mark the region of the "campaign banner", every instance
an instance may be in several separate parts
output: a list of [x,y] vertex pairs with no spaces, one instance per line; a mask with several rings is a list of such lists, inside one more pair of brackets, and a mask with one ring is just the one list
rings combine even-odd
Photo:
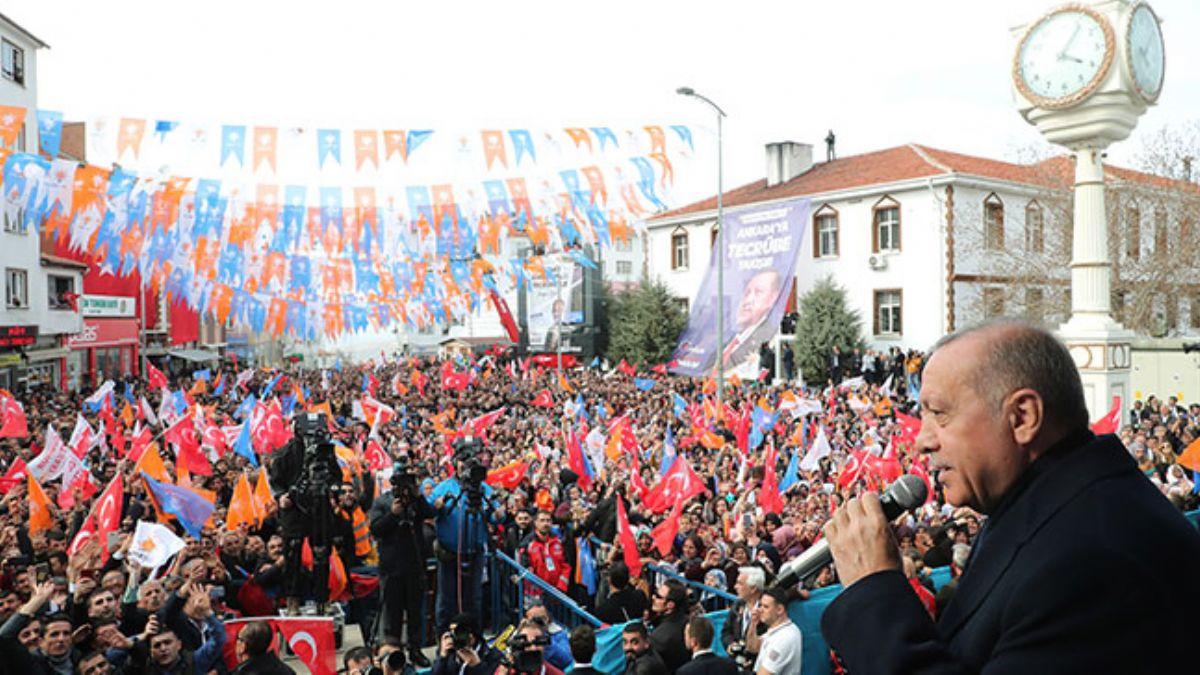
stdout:
[[725,215],[720,237],[725,238],[724,283],[724,348],[718,350],[717,329],[717,256],[712,257],[706,275],[694,300],[687,327],[673,356],[676,364],[672,372],[692,376],[710,374],[715,368],[719,351],[726,371],[744,372],[756,376],[759,368],[758,357],[760,346],[776,334],[785,308],[810,210],[809,199],[797,199]]
[[536,353],[555,353],[561,345],[563,353],[573,353],[581,351],[581,347],[572,341],[573,328],[585,322],[583,267],[573,262],[563,260],[562,264],[554,263],[551,268],[552,273],[543,278],[535,276],[529,280],[526,307],[526,324],[528,328],[529,350]]

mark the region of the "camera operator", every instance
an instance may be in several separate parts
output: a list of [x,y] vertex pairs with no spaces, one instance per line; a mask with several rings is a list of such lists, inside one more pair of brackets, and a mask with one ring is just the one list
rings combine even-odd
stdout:
[[550,641],[544,626],[537,622],[524,619],[519,625],[516,634],[509,640],[507,657],[502,667],[496,671],[500,675],[563,675],[563,671],[545,661],[545,650]]
[[420,652],[420,636],[424,634],[423,619],[420,610],[425,587],[425,563],[422,522],[436,516],[436,512],[418,493],[417,478],[405,457],[394,463],[391,479],[391,491],[378,497],[370,509],[370,532],[378,543],[380,556],[381,594],[382,600],[376,635],[401,638],[404,625],[408,626],[408,659],[417,667],[428,668],[430,663]]
[[501,653],[483,642],[477,621],[471,615],[461,614],[451,620],[449,628],[441,637],[437,657],[433,665],[430,675],[489,675],[495,673],[503,658]]
[[376,644],[374,656],[368,647],[356,647],[349,650],[344,656],[345,672],[349,675],[413,675],[416,671],[405,657],[403,644],[397,638],[386,636]]
[[481,442],[473,437],[463,437],[455,441],[456,474],[435,487],[429,498],[437,512],[435,553],[438,561],[438,587],[435,619],[438,626],[443,626],[454,613],[463,613],[479,616],[482,606],[482,572],[488,540],[488,525],[503,522],[505,510],[494,503],[492,487],[484,483],[488,469]]
[[[296,418],[294,440],[273,454],[269,468],[269,476],[272,492],[280,494],[278,515],[280,531],[285,543],[284,591],[289,616],[298,616],[301,599],[306,595],[305,582],[312,581],[311,595],[320,604],[320,612],[325,614],[329,588],[327,583],[330,552],[335,526],[335,510],[334,489],[341,483],[342,475],[329,434],[327,419],[324,414],[308,413]],[[311,578],[302,573],[301,555],[304,539],[308,539],[313,555],[314,565]]]

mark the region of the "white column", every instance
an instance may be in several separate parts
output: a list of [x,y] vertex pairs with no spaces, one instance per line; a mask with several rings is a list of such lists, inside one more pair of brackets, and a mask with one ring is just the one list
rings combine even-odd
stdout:
[[1103,147],[1088,147],[1075,150],[1076,169],[1075,173],[1072,256],[1071,269],[1071,319],[1059,329],[1060,336],[1067,345],[1081,374],[1085,397],[1093,421],[1109,411],[1114,397],[1119,396],[1123,406],[1129,405],[1131,352],[1130,345],[1133,335],[1113,319],[1110,313],[1111,264],[1109,256],[1102,157]]

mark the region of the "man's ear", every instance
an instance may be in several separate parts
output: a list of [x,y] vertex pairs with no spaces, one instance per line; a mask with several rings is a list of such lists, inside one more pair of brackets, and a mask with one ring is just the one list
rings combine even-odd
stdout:
[[1004,409],[1008,424],[1015,440],[1019,445],[1029,446],[1039,434],[1045,425],[1044,410],[1044,403],[1039,393],[1032,389],[1027,388],[1018,390],[1009,395],[1005,403]]

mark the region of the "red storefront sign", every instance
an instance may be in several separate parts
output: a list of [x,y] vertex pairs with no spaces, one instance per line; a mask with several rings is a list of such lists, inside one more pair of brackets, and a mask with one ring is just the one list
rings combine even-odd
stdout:
[[33,325],[29,326],[0,326],[0,347],[16,347],[33,345],[36,341],[38,334],[38,326]]
[[79,333],[68,338],[68,344],[71,349],[79,350],[100,347],[108,347],[138,344],[139,331],[137,318],[85,318],[83,330]]

